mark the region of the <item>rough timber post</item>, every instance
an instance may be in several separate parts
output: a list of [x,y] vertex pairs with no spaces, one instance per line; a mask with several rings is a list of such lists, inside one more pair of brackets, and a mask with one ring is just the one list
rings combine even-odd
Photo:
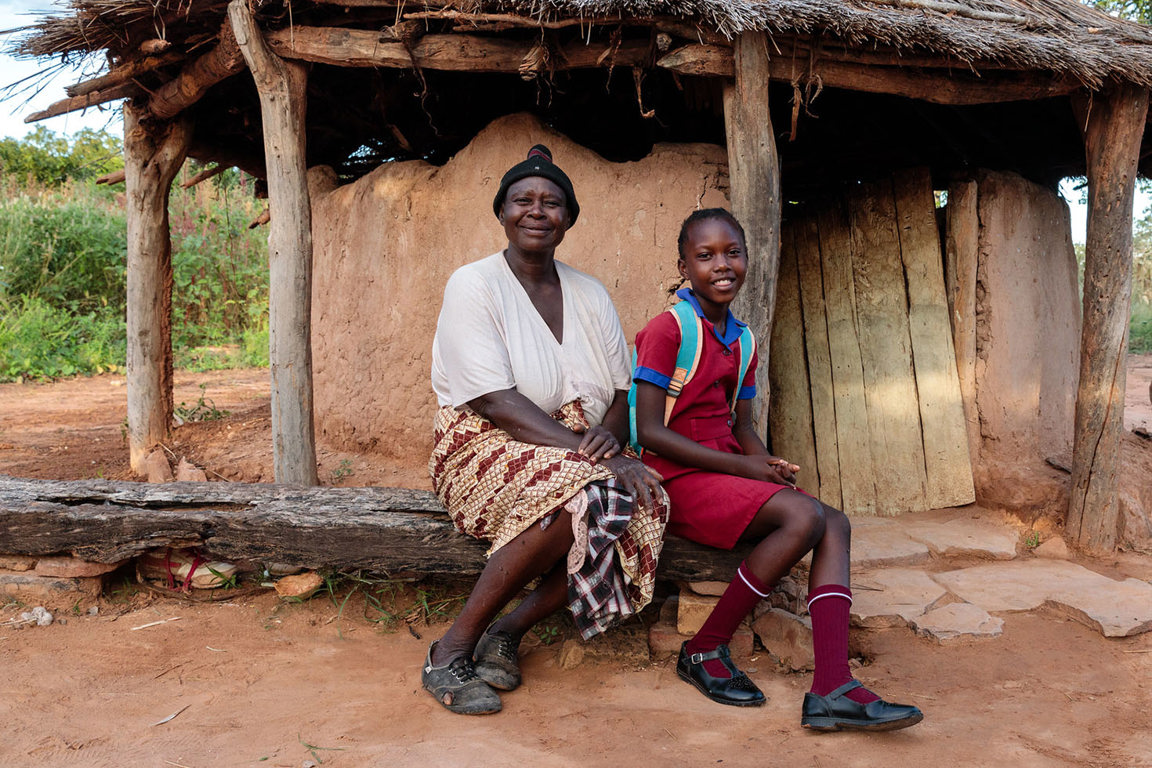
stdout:
[[141,110],[129,103],[124,106],[124,140],[127,212],[127,414],[130,462],[134,473],[144,473],[144,459],[154,447],[168,438],[173,404],[171,330],[172,269],[168,209],[168,200],[171,183],[184,160],[191,137],[190,125],[184,121],[161,123],[141,120]]
[[1148,90],[1127,84],[1096,95],[1081,109],[1087,157],[1088,204],[1079,381],[1075,411],[1072,480],[1067,528],[1069,536],[1083,549],[1100,552],[1113,550],[1117,539],[1118,507],[1117,469],[1125,394],[1125,371],[1130,313],[1132,270],[1132,219],[1135,177],[1149,100]]
[[318,481],[314,438],[312,372],[310,337],[312,248],[310,204],[306,181],[305,147],[306,65],[282,60],[270,51],[244,0],[233,0],[228,8],[233,33],[255,81],[261,105],[271,217],[269,237],[270,282],[269,308],[271,391],[274,473],[277,482],[316,486]]
[[773,128],[769,112],[769,65],[767,36],[762,32],[743,33],[734,40],[734,82],[725,86],[724,103],[732,210],[744,226],[747,238],[749,264],[744,286],[737,299],[734,314],[750,325],[757,338],[759,361],[754,418],[757,433],[763,436],[767,434],[769,398],[768,365],[780,254],[781,193],[780,170]]

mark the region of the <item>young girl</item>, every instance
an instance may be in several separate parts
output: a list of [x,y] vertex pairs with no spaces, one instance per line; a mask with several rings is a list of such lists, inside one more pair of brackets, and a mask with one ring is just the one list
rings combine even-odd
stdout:
[[[852,678],[848,662],[850,524],[845,514],[794,488],[796,465],[770,455],[751,424],[751,400],[755,394],[755,351],[743,381],[738,382],[739,341],[744,325],[728,311],[745,278],[747,258],[743,228],[731,213],[721,208],[696,211],[684,221],[678,241],[680,274],[690,285],[676,294],[692,306],[700,320],[703,348],[693,377],[684,385],[665,426],[665,403],[682,337],[675,316],[667,311],[652,319],[637,337],[636,428],[646,463],[663,475],[672,506],[667,532],[710,546],[730,549],[739,541],[757,542],[700,631],[682,646],[677,665],[677,674],[715,702],[738,706],[762,706],[766,697],[731,661],[727,645],[739,624],[808,551],[812,552],[808,604],[813,629],[815,672],[811,690],[804,698],[801,724],[817,730],[892,730],[913,725],[923,718],[917,707],[887,703]],[[738,386],[735,412],[731,411],[731,399]]]

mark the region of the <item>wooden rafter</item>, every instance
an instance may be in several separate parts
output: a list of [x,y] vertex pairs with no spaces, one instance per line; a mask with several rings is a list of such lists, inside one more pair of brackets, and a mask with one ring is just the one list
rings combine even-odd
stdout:
[[[1080,84],[1066,77],[1040,77],[1011,72],[992,71],[982,77],[965,73],[904,66],[884,66],[859,62],[839,61],[822,55],[811,62],[800,56],[780,56],[770,59],[768,69],[771,80],[802,83],[813,78],[822,86],[867,92],[891,94],[940,104],[961,105],[1037,99],[1069,94],[1078,89]],[[732,50],[723,46],[691,44],[673,51],[656,61],[658,66],[683,74],[728,77],[733,76]]]
[[212,86],[241,71],[246,66],[229,24],[225,23],[221,31],[218,45],[183,68],[177,77],[158,88],[149,99],[147,110],[152,116],[162,119],[171,118],[198,101]]
[[[427,35],[412,43],[382,41],[380,32],[340,28],[296,26],[267,33],[266,39],[272,51],[284,58],[338,66],[407,68],[471,72],[517,73],[537,44],[532,42],[459,34]],[[577,41],[562,47],[553,69],[572,69],[614,65],[637,66],[647,61],[649,54],[648,42],[627,41],[617,46],[605,44],[587,44]]]

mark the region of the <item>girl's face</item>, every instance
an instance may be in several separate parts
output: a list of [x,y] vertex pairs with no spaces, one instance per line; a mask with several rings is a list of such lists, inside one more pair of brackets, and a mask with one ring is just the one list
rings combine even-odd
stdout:
[[689,225],[678,263],[680,273],[689,283],[706,314],[710,305],[723,310],[736,296],[745,279],[747,267],[747,256],[744,242],[738,230],[725,218],[711,218],[695,221]]

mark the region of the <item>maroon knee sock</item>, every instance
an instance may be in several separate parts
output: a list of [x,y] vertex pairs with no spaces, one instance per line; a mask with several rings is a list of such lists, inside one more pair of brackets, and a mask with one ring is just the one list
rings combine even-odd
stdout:
[[[729,643],[740,622],[748,615],[759,601],[767,597],[771,591],[773,585],[764,585],[743,562],[739,567],[736,575],[699,631],[687,644],[687,652],[692,653],[704,653],[714,650],[718,645]],[[714,677],[726,678],[730,675],[718,659],[704,662],[704,669]]]
[[[848,637],[851,603],[851,591],[847,586],[825,585],[812,590],[808,597],[808,607],[812,625],[815,665],[811,692],[823,696],[853,679],[848,662]],[[876,695],[862,687],[848,692],[844,696],[858,703],[865,704],[878,699]]]

